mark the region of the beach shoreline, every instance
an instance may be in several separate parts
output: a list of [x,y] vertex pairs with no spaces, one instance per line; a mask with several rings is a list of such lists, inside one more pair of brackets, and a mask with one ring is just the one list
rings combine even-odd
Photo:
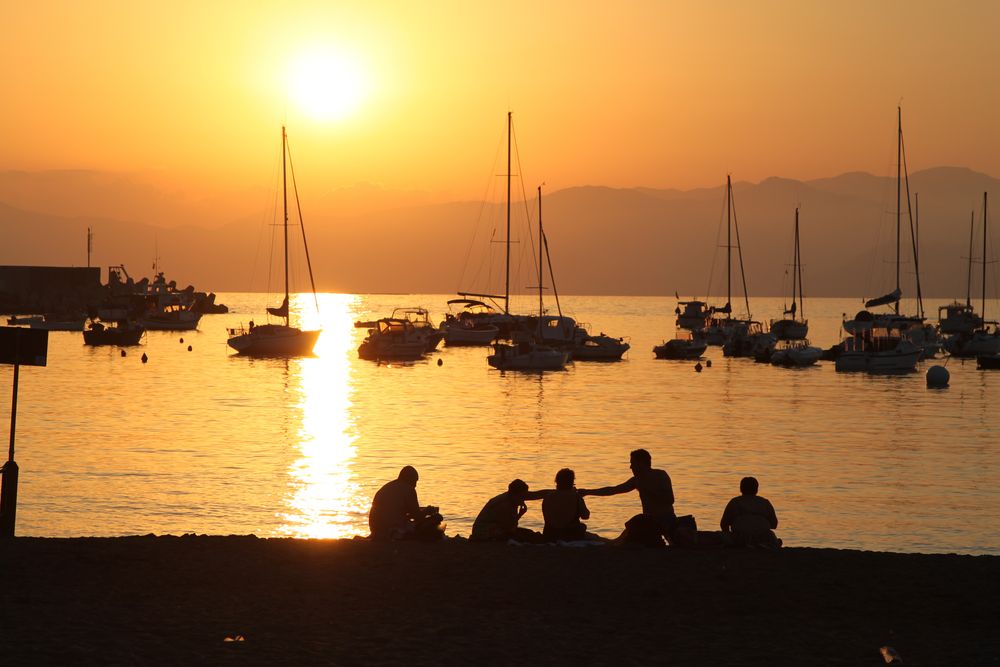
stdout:
[[1000,660],[1000,641],[995,630],[1000,584],[1000,557],[914,554],[787,548],[778,551],[645,549],[474,544],[458,537],[431,544],[192,535],[101,538],[18,538],[0,543],[1,572],[0,653],[5,664],[71,663],[192,664],[514,664],[882,664],[878,647],[893,645],[909,664],[991,664]]

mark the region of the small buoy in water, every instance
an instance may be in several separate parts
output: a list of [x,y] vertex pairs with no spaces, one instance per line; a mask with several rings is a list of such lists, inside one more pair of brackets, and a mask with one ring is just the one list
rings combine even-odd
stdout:
[[700,373],[702,370],[702,366],[700,362],[697,362],[694,368],[696,370],[695,371]]
[[707,359],[705,364],[707,368],[713,367],[712,366],[712,361],[711,359]]
[[943,388],[948,386],[950,378],[950,373],[944,366],[938,365],[934,365],[929,368],[926,374],[926,383],[929,388]]
[[122,357],[126,357],[126,350],[122,349],[121,351],[120,349],[120,356]]
[[190,352],[193,349],[191,345],[188,345],[187,350],[188,351]]
[[437,364],[438,366],[442,366],[443,364],[443,359],[439,358],[438,357]]
[[146,353],[143,353],[141,357],[141,362],[144,364],[148,362],[148,357]]
[[184,343],[184,339],[182,336],[179,340],[179,341],[182,345]]

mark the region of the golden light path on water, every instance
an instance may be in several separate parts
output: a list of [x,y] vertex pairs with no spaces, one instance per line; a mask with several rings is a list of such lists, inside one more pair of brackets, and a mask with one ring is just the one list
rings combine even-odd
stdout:
[[352,295],[324,294],[320,303],[321,319],[316,317],[311,303],[303,304],[304,328],[310,329],[322,324],[323,331],[314,350],[316,356],[299,360],[300,365],[297,409],[301,410],[302,420],[296,444],[300,456],[290,465],[288,508],[280,516],[279,533],[291,537],[342,538],[356,534],[357,521],[367,513],[367,500],[359,494],[360,486],[354,479],[352,464],[358,453],[354,444],[357,435],[351,415],[351,382],[352,366],[348,356],[353,338],[352,306],[359,298]]

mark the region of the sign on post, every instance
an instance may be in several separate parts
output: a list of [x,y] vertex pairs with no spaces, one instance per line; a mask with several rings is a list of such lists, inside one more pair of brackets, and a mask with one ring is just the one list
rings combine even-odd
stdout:
[[47,349],[48,331],[15,327],[0,327],[0,364],[15,364],[37,366],[47,366]]
[[9,451],[7,462],[2,466],[2,482],[0,482],[0,538],[12,538],[15,532],[17,493],[19,470],[14,458],[19,371],[20,365],[46,366],[47,360],[47,349],[48,331],[25,329],[13,327],[0,327],[0,364],[10,364],[14,366],[13,379],[13,391],[11,409]]

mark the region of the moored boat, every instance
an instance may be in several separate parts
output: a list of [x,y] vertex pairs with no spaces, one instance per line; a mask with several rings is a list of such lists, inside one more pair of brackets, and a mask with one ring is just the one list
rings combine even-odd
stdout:
[[427,350],[427,340],[425,334],[418,331],[410,320],[399,318],[384,318],[378,320],[358,349],[359,358],[372,361],[395,360],[415,360],[421,358]]
[[138,345],[145,332],[144,328],[140,325],[125,321],[114,323],[91,322],[89,328],[83,332],[84,341],[86,345],[97,346],[103,345],[126,346]]
[[678,329],[674,338],[652,348],[657,359],[698,359],[704,354],[708,346],[704,332]]

